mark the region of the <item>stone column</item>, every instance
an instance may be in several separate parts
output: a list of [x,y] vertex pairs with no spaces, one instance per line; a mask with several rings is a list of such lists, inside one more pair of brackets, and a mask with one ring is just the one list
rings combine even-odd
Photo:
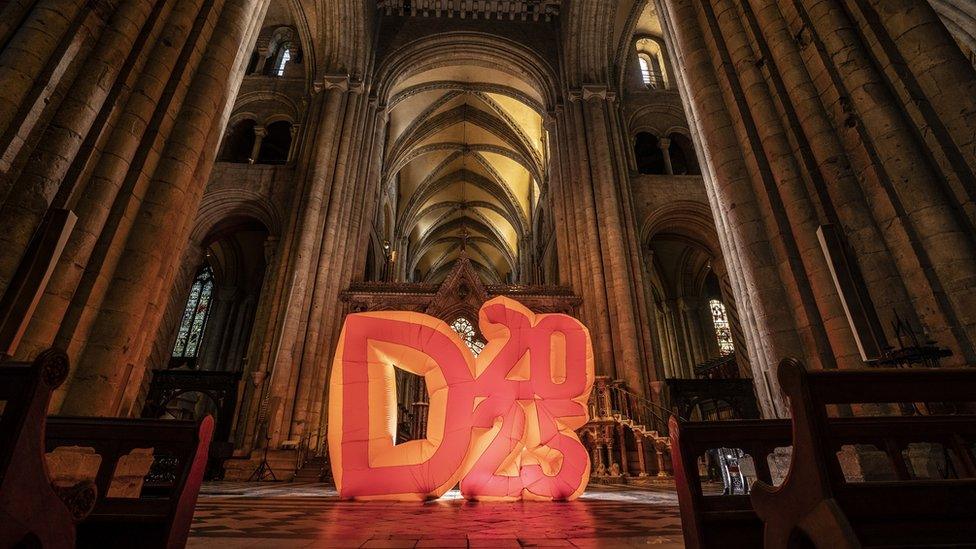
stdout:
[[254,72],[251,74],[262,75],[265,73],[267,62],[268,64],[271,53],[268,49],[266,44],[267,40],[265,40],[265,45],[257,49],[258,57]]
[[733,128],[741,145],[745,145],[753,155],[754,160],[745,164],[750,171],[754,193],[774,214],[766,219],[767,234],[781,236],[772,239],[788,262],[790,270],[783,277],[801,305],[798,319],[808,326],[806,330],[822,367],[830,368],[840,366],[854,367],[858,365],[857,350],[816,234],[818,226],[829,221],[816,207],[816,197],[810,194],[803,179],[804,168],[791,148],[783,121],[753,56],[746,54],[749,44],[740,16],[732,4],[740,0],[713,0],[698,9],[699,21],[706,33],[713,65],[732,60],[737,72],[722,71],[719,78],[726,104],[735,104],[739,115],[733,120]]
[[[151,0],[122,2],[114,13],[109,12],[110,3],[100,10],[92,10],[81,27],[68,30],[64,39],[78,42],[83,36],[102,30],[106,18],[110,30],[102,32],[88,57],[78,64],[83,66],[60,104],[51,96],[34,104],[57,110],[31,153],[31,158],[17,178],[17,166],[8,165],[17,155],[8,150],[0,164],[6,166],[6,174],[0,180],[15,181],[4,203],[4,193],[0,190],[0,247],[8,251],[0,259],[0,293],[5,288],[9,275],[16,267],[24,250],[48,207],[60,196],[58,208],[73,191],[74,177],[66,179],[70,171],[76,173],[77,167],[73,163],[89,130],[97,132],[101,129],[94,126],[111,92],[121,92],[119,80],[129,75],[123,72],[126,60],[139,54],[132,47],[154,7]],[[30,45],[31,53],[17,58],[14,70],[25,70],[36,58],[39,42]],[[44,21],[70,14],[72,2],[60,2],[57,15],[45,14]],[[5,82],[4,91],[14,90],[22,80],[0,77]],[[72,58],[72,47],[68,47],[59,63],[61,70]],[[22,142],[31,131],[22,125],[16,142]],[[39,5],[34,12],[39,15],[45,13],[51,6]],[[69,77],[71,73],[51,75],[52,80]],[[18,50],[19,42],[7,46],[14,51]],[[0,75],[5,54],[0,54]],[[34,117],[28,116],[23,122],[28,125]]]
[[339,143],[349,95],[348,89],[333,86],[325,87],[319,82],[313,102],[314,106],[308,116],[312,126],[324,130],[307,134],[314,140],[308,144],[307,157],[301,159],[300,180],[305,182],[304,188],[296,190],[294,203],[297,213],[289,229],[288,240],[281,243],[288,254],[280,268],[288,279],[281,295],[281,301],[275,305],[279,317],[275,319],[276,331],[273,340],[269,340],[262,351],[262,367],[270,373],[268,390],[270,398],[281,404],[275,407],[275,416],[268,419],[273,448],[288,437],[298,377],[302,368],[301,357],[305,337],[300,331],[308,315],[312,291],[314,287],[316,259],[321,257],[321,245],[329,194],[335,172],[334,159]]
[[[372,146],[373,119],[370,114],[376,112],[363,93],[363,85],[344,76],[326,76],[320,87],[323,98],[322,121],[315,127],[332,129],[319,135],[306,168],[310,171],[308,193],[302,195],[306,205],[300,223],[296,250],[295,277],[288,305],[282,307],[284,315],[278,349],[272,357],[272,398],[279,399],[281,405],[272,423],[272,445],[280,444],[281,439],[299,437],[324,419],[323,408],[330,352],[339,328],[339,310],[335,307],[339,291],[347,286],[357,265],[362,265],[359,249],[367,219],[376,200],[374,184],[377,178],[366,175],[372,162],[363,161],[364,152]],[[365,191],[359,186],[364,179],[370,183]]]
[[108,289],[102,308],[94,323],[89,341],[77,365],[75,380],[63,404],[64,413],[96,415],[113,415],[128,408],[130,396],[125,389],[142,380],[146,334],[154,334],[159,321],[156,314],[147,315],[147,302],[155,304],[163,288],[168,288],[179,252],[186,244],[192,219],[206,183],[220,132],[218,124],[232,93],[229,76],[237,66],[242,43],[254,16],[261,11],[263,0],[229,0],[208,24],[215,28],[186,97],[186,102],[176,119],[173,134],[166,144]]
[[658,470],[657,475],[658,478],[666,479],[670,479],[671,475],[667,470],[667,461],[666,454],[670,449],[666,439],[655,439],[654,444],[654,448],[656,453]]
[[246,354],[239,360],[244,369],[243,379],[248,380],[239,404],[240,411],[237,415],[237,425],[234,430],[235,436],[235,454],[240,455],[249,455],[252,450],[259,445],[256,438],[262,424],[265,399],[268,395],[268,365],[267,357],[274,343],[281,311],[280,305],[286,290],[288,273],[285,269],[287,253],[283,250],[277,235],[269,235],[264,244],[265,271],[262,277],[263,282],[258,298],[258,303],[247,341],[242,343],[242,352]]
[[628,459],[628,454],[626,444],[626,435],[624,426],[620,424],[617,425],[618,444],[620,456],[621,471],[622,475],[626,476],[629,474]]
[[665,316],[662,305],[655,304],[653,309],[654,313],[655,329],[655,339],[654,341],[658,355],[661,361],[662,372],[665,379],[679,377],[673,367],[675,363],[671,360],[668,342],[668,331]]
[[671,139],[667,137],[660,137],[658,140],[658,146],[662,152],[662,156],[665,168],[665,174],[670,175],[674,174],[670,153]]
[[300,134],[301,124],[293,124],[289,129],[291,140],[287,157],[287,162],[290,163],[294,160],[298,144],[299,139],[298,138]]
[[[645,370],[653,364],[643,283],[643,271],[633,227],[633,207],[626,177],[627,169],[615,95],[604,86],[588,85],[570,95],[573,100],[561,114],[557,123],[561,144],[558,158],[562,172],[552,194],[558,217],[571,222],[568,232],[556,235],[563,243],[560,248],[574,250],[567,258],[580,264],[572,270],[590,274],[579,279],[577,290],[583,298],[583,319],[592,332],[598,373],[623,378],[634,391],[645,393]],[[567,185],[573,181],[573,191]]]
[[525,284],[534,284],[538,282],[536,274],[538,272],[534,266],[538,258],[534,258],[534,252],[533,241],[531,233],[527,233],[519,240],[518,261],[518,276],[516,280],[520,283]]
[[[288,420],[293,437],[315,428],[321,415],[321,405],[325,398],[329,360],[336,336],[337,321],[340,317],[335,306],[339,301],[339,292],[349,285],[351,264],[360,262],[351,257],[353,253],[358,256],[366,247],[354,246],[359,240],[358,230],[353,227],[353,215],[360,213],[361,201],[372,194],[356,187],[359,149],[365,133],[369,132],[363,117],[367,102],[360,87],[348,80],[343,85],[352,85],[344,124],[341,129],[343,138],[337,154],[335,181],[330,193],[321,248],[322,252],[315,269],[315,287],[310,304],[315,313],[308,321],[302,360],[304,365],[295,390],[295,406]],[[348,248],[357,248],[356,252],[350,252]]]
[[638,456],[639,466],[639,470],[638,477],[648,477],[645,448],[644,445],[644,436],[639,434],[635,434],[635,442]]
[[[91,36],[84,36],[93,29],[82,26],[84,18],[91,10],[82,10],[84,0],[42,0],[30,8],[20,9],[23,19],[5,21],[5,34],[9,37],[0,53],[0,82],[5,82],[0,91],[0,140],[0,172],[5,173],[10,169],[14,157],[24,143],[23,137],[31,130],[29,126],[25,132],[17,131],[23,124],[31,125],[40,119],[38,110],[46,107],[46,98],[50,98],[61,78],[73,75],[68,71],[75,55],[80,54],[78,46]],[[0,186],[0,199],[4,198],[7,188]],[[91,16],[100,17],[106,15],[104,11]],[[21,109],[21,105],[30,105],[30,109]],[[19,139],[12,138],[19,133]]]
[[[965,107],[974,100],[961,98],[974,79],[972,66],[959,66],[954,55],[943,61],[939,54],[941,40],[931,36],[933,49],[919,54],[909,53],[909,60],[889,59],[890,51],[880,52],[865,44],[859,34],[857,21],[850,18],[849,12],[878,19],[898,35],[874,23],[872,29],[878,39],[908,51],[923,34],[947,35],[945,28],[923,23],[923,10],[909,8],[905,2],[895,2],[882,8],[850,10],[844,3],[835,0],[819,5],[784,11],[789,20],[799,16],[810,21],[808,39],[823,49],[824,56],[810,59],[810,63],[824,63],[837,72],[831,90],[820,89],[823,97],[839,96],[845,115],[833,124],[855,129],[857,139],[847,146],[851,155],[867,150],[875,176],[861,183],[872,198],[870,211],[907,234],[909,244],[894,247],[895,260],[902,259],[901,271],[925,329],[938,342],[958,352],[949,362],[970,363],[976,360],[976,307],[976,287],[970,283],[976,276],[976,232],[972,217],[963,212],[972,211],[974,162],[971,131],[966,128],[972,115]],[[916,78],[903,73],[901,82],[893,82],[877,69],[913,59],[918,62]],[[917,87],[931,96],[921,102],[916,92],[905,96],[899,86]],[[935,79],[955,68],[963,72],[952,77],[952,86]],[[921,103],[932,107],[921,119],[909,116]],[[941,143],[926,142],[918,136],[930,133],[942,134]],[[951,187],[956,180],[971,190],[960,195]],[[941,162],[932,155],[949,157],[952,162]],[[914,270],[903,264],[905,260],[915,264]],[[845,56],[849,62],[834,62]],[[900,11],[904,20],[896,22]],[[902,45],[896,42],[904,34]]]
[[[935,150],[951,177],[951,191],[962,205],[972,224],[976,224],[976,184],[972,168],[976,163],[976,144],[972,129],[976,122],[976,72],[935,10],[952,11],[958,20],[969,19],[969,33],[976,31],[972,17],[976,12],[976,2],[955,2],[954,10],[943,0],[921,2],[874,0],[850,3],[860,25],[887,47],[882,60],[887,62],[886,71],[902,84],[900,98],[914,115],[923,119],[922,125],[932,131],[926,132],[927,144]],[[923,93],[927,101],[917,101],[917,93]]]
[[[717,335],[708,300],[707,299],[697,300],[691,312],[693,319],[698,327],[698,333],[702,347],[702,361],[718,356],[721,352],[718,342]],[[732,321],[731,308],[726,305],[726,317],[730,325],[730,332],[734,332],[732,325]]]
[[355,98],[351,115],[343,131],[346,138],[346,147],[341,148],[337,167],[343,175],[343,188],[334,197],[335,216],[331,214],[327,231],[332,251],[325,254],[343,261],[320,265],[320,270],[330,273],[323,292],[316,297],[316,302],[323,312],[314,354],[306,355],[315,360],[309,379],[307,397],[300,392],[298,397],[307,399],[305,410],[297,409],[293,419],[293,430],[304,415],[306,430],[320,426],[324,432],[327,426],[327,388],[330,360],[341,330],[343,317],[333,305],[339,302],[339,294],[355,279],[361,279],[370,229],[379,201],[379,159],[385,131],[383,109],[364,93],[364,85],[351,79],[348,83]]
[[[559,274],[559,283],[572,286],[580,296],[595,295],[593,288],[594,284],[592,277],[585,276],[588,250],[580,242],[579,222],[576,217],[581,213],[575,201],[577,197],[570,182],[577,181],[575,175],[576,163],[572,161],[574,155],[569,146],[570,122],[567,118],[566,127],[556,124],[556,114],[562,120],[562,108],[554,113],[547,114],[544,120],[548,132],[554,136],[552,152],[553,164],[550,182],[554,222],[556,229],[556,244],[560,260],[563,266],[574,266],[578,268],[562,268]],[[590,330],[591,336],[596,337],[604,332],[605,327],[602,318],[598,323],[591,311],[592,305],[584,297],[581,309],[581,318]],[[593,348],[596,356],[603,357],[604,348]],[[609,360],[608,356],[597,360]]]
[[[960,282],[976,278],[976,238],[972,210],[973,155],[970,109],[958,107],[974,102],[970,89],[976,75],[958,52],[951,53],[948,35],[925,2],[827,0],[815,3],[762,0],[658,0],[659,12],[679,67],[678,81],[705,167],[706,183],[751,364],[762,374],[771,373],[781,356],[800,354],[811,367],[858,367],[862,362],[816,234],[820,224],[841,227],[859,269],[854,282],[866,288],[882,321],[895,311],[955,352],[955,362],[973,362],[976,325],[973,287]],[[763,402],[767,413],[783,413],[781,399]],[[777,395],[778,390],[765,388],[767,376],[754,374],[762,394]]]
[[[174,116],[166,114],[178,108],[186,92],[177,87],[177,93],[163,96],[167,82],[188,78],[196,66],[188,62],[176,67],[180,51],[188,41],[198,38],[200,29],[193,27],[203,1],[177,3],[171,12],[163,11],[157,26],[148,38],[146,52],[138,58],[133,71],[133,93],[118,97],[122,106],[101,147],[102,154],[95,159],[83,183],[85,192],[74,195],[64,204],[78,215],[78,220],[31,321],[21,346],[21,352],[33,353],[53,344],[65,349],[74,365],[85,343],[92,318],[106,290],[103,277],[110,276],[131,223],[123,214],[137,209],[148,181],[140,172],[153,170],[159,157],[152,147],[168,137]],[[58,408],[57,402],[69,387],[75,368],[56,394],[54,410]]]
[[276,306],[285,285],[283,281],[284,274],[281,268],[283,254],[279,252],[279,237],[271,235],[264,242],[265,273],[252,326],[241,361],[245,368],[243,379],[250,381],[241,399],[237,425],[234,431],[236,435],[236,447],[246,455],[255,447],[254,438],[257,431],[261,401],[265,393],[268,362],[262,359],[274,336],[278,311]]
[[606,469],[603,459],[603,446],[599,442],[595,442],[592,451],[592,471],[595,475],[602,470],[605,475]]
[[246,352],[252,333],[257,305],[260,297],[260,288],[258,294],[252,293],[246,295],[237,304],[236,313],[234,317],[235,321],[228,332],[227,340],[222,347],[222,351],[219,357],[218,362],[222,371],[240,371],[246,358]]
[[[662,0],[659,5],[667,35],[672,42],[678,68],[677,75],[691,125],[697,133],[707,190],[723,250],[723,255],[730,263],[729,271],[740,277],[736,282],[738,303],[752,305],[754,328],[749,334],[751,350],[757,354],[758,368],[772,371],[780,357],[804,350],[805,355],[817,357],[819,353],[804,345],[811,339],[801,339],[793,311],[804,310],[806,303],[797,292],[789,291],[781,276],[781,266],[795,265],[796,257],[790,258],[778,240],[767,236],[764,221],[773,210],[768,204],[762,204],[752,189],[752,176],[762,170],[748,167],[742,153],[733,117],[724,111],[714,112],[712,105],[725,102],[702,29],[692,22],[697,21],[697,15],[691,3],[685,0]],[[781,400],[777,403],[767,403],[768,409],[785,410]],[[755,376],[760,384],[763,376]]]
[[256,125],[254,128],[255,140],[249,158],[249,164],[255,164],[258,160],[259,155],[263,139],[267,134],[266,126],[260,125]]

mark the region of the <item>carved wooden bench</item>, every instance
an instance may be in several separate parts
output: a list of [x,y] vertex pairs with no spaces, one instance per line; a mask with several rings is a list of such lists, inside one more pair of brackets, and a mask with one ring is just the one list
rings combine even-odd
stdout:
[[[93,510],[77,528],[77,543],[79,547],[156,547],[179,548],[186,543],[197,497],[203,479],[214,423],[210,415],[199,422],[190,421],[52,416],[48,420],[46,441],[48,452],[60,447],[91,447],[101,458],[95,479],[99,495]],[[118,485],[118,476],[130,454],[137,458],[147,458],[139,449],[151,449],[153,462],[145,481],[141,475],[133,485]]]
[[[976,369],[962,368],[930,369],[877,369],[809,371],[797,360],[787,359],[779,364],[778,379],[791,404],[793,427],[793,457],[787,479],[776,489],[759,480],[754,484],[751,495],[754,508],[765,524],[765,547],[777,548],[803,542],[838,549],[871,546],[926,547],[941,546],[973,546],[976,542],[976,467],[973,462],[976,439],[976,418],[971,407],[946,404],[976,401]],[[852,454],[862,461],[852,445],[870,445],[877,449],[868,451],[889,472],[887,480],[867,480],[845,471],[839,455]],[[944,473],[933,479],[931,474],[919,474],[925,463],[912,462],[910,443],[939,444],[944,454]],[[862,413],[907,410],[915,415],[857,415],[844,417],[837,411],[850,405]]]
[[694,422],[683,422],[672,416],[669,426],[673,467],[682,521],[685,545],[691,549],[712,547],[735,548],[753,548],[762,546],[762,522],[754,512],[748,495],[707,494],[703,491],[697,460],[709,450],[719,448],[737,448],[753,458],[757,478],[771,484],[771,475],[767,457],[778,447],[788,447],[791,443],[790,420],[741,420]]
[[90,481],[64,487],[53,487],[46,468],[44,453],[45,421],[52,391],[63,383],[68,374],[68,358],[61,350],[49,349],[39,354],[32,363],[6,363],[0,366],[0,401],[4,402],[0,418],[0,548],[18,545],[52,547],[74,547],[75,533],[74,523],[84,518],[95,503],[95,485]]

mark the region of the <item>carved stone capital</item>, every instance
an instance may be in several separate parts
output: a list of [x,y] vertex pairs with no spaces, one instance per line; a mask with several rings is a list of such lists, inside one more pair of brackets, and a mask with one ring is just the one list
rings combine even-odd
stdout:
[[561,111],[563,107],[559,106],[557,108],[546,113],[543,119],[543,124],[544,128],[550,131],[555,127],[557,118]]
[[580,100],[584,101],[601,100],[611,102],[615,102],[617,98],[617,94],[604,84],[583,84],[580,89],[574,90],[570,90],[568,95],[570,100],[575,102]]
[[365,90],[364,83],[360,80],[354,80],[349,74],[325,74],[321,80],[313,84],[313,91],[316,93],[331,89],[336,89],[342,92],[347,92],[357,94],[362,94]]

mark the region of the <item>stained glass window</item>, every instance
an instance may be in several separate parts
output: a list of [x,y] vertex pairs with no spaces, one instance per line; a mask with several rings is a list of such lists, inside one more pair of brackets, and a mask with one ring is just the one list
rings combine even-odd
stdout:
[[734,352],[734,344],[725,306],[720,300],[711,299],[709,305],[711,314],[721,355],[725,356]]
[[485,346],[485,342],[478,339],[473,325],[470,321],[463,317],[458,317],[451,325],[452,329],[459,334],[466,345],[470,350],[474,356],[478,356]]
[[200,342],[204,331],[211,307],[214,288],[213,272],[210,266],[205,266],[197,276],[192,285],[181,322],[172,356],[176,358],[193,358],[198,356]]

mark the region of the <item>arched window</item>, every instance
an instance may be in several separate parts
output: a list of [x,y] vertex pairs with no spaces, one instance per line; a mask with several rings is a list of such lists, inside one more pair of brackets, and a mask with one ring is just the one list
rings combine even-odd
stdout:
[[280,46],[274,67],[274,74],[279,77],[284,76],[285,68],[291,58],[290,47],[290,43],[285,43]]
[[642,78],[644,85],[648,86],[652,86],[652,81],[649,55],[641,53],[638,57]]
[[689,138],[682,134],[678,133],[673,133],[669,136],[670,140],[669,156],[670,155],[673,173],[677,175],[700,175],[701,173],[695,153],[693,144]]
[[260,55],[258,51],[253,51],[247,67],[245,73],[247,75],[255,73],[258,63],[260,59]]
[[212,268],[208,264],[199,273],[193,283],[187,301],[172,354],[173,358],[196,358],[199,353],[199,348],[211,307],[214,290],[214,281]]
[[711,299],[709,303],[710,310],[720,352],[724,356],[731,354],[734,350],[734,344],[725,306],[722,302],[716,299]]
[[485,342],[478,339],[473,325],[470,321],[463,317],[458,317],[451,325],[452,329],[460,335],[465,344],[476,358],[485,346]]
[[287,121],[277,121],[266,126],[266,133],[261,142],[261,147],[258,156],[257,163],[264,164],[282,164],[287,162],[292,139],[291,132],[292,124]]
[[639,132],[635,138],[634,151],[638,172],[642,174],[653,174],[660,175],[666,173],[663,153],[660,147],[658,138],[652,134],[647,132]]
[[665,71],[663,58],[663,51],[661,45],[653,39],[648,38],[644,38],[637,41],[636,48],[638,51],[638,61],[641,73],[642,83],[647,87],[651,89],[668,89],[667,75]]
[[255,131],[256,121],[249,119],[245,119],[236,123],[226,135],[221,153],[219,157],[220,161],[240,163],[246,163],[250,162],[250,157],[252,153],[255,141]]

